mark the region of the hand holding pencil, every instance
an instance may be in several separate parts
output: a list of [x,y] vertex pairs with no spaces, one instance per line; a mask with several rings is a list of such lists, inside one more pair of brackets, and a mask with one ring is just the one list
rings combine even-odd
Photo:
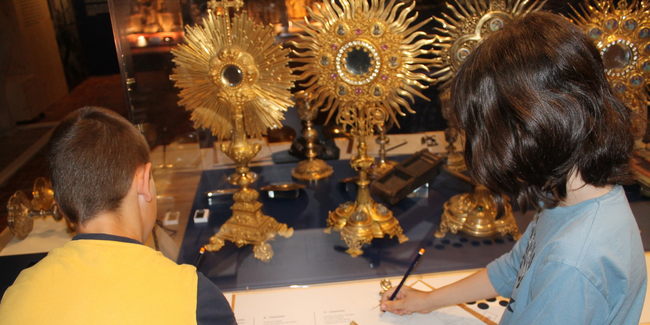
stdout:
[[427,300],[430,293],[428,292],[422,291],[406,286],[404,286],[398,293],[396,297],[392,302],[390,299],[391,295],[395,292],[396,288],[391,288],[383,294],[381,302],[381,309],[384,311],[393,313],[399,315],[409,315],[415,313],[423,313],[421,314],[429,313],[435,309],[430,307]]
[[383,294],[381,302],[381,309],[384,311],[388,311],[399,315],[410,314],[414,312],[423,313],[429,313],[434,309],[428,309],[424,304],[426,301],[425,297],[429,294],[428,293],[410,288],[411,287],[403,286],[406,280],[417,264],[420,258],[423,254],[425,250],[422,247],[408,269],[397,287],[389,289]]

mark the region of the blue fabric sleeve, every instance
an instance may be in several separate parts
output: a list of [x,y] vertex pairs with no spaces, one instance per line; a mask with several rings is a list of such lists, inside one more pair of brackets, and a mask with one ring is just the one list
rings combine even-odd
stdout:
[[[516,319],[512,319],[510,324],[604,324],[607,320],[610,310],[607,301],[601,292],[580,272],[574,266],[553,262],[549,262],[539,266],[531,285],[531,300],[527,307],[518,315]],[[510,303],[516,304],[516,301]]]
[[524,233],[513,247],[511,251],[505,254],[488,264],[487,269],[489,278],[494,288],[501,296],[509,298],[512,294],[516,281],[518,271],[530,237],[531,232],[534,227],[535,221],[532,221],[529,225]]
[[197,272],[198,277],[197,300],[197,307],[196,316],[198,325],[205,325],[209,324],[218,325],[235,325],[237,324],[232,310],[227,300],[217,286],[208,279],[201,273]]

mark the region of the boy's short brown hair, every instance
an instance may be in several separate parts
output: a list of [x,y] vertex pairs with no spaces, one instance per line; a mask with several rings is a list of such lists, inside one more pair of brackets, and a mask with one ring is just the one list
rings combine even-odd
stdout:
[[145,139],[131,123],[115,112],[97,107],[84,107],[69,114],[54,131],[47,148],[47,161],[56,201],[64,215],[73,223],[82,224],[102,212],[117,212],[132,183],[137,167],[149,162],[149,148]]

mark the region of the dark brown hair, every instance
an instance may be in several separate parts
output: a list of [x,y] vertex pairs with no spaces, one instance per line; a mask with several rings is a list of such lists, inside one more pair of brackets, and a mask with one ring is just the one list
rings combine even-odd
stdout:
[[566,182],[573,172],[578,172],[586,183],[598,187],[627,182],[631,176],[629,163],[633,149],[631,112],[615,95],[605,76],[602,60],[597,49],[583,31],[563,17],[548,13],[531,13],[508,24],[504,29],[489,36],[463,63],[452,83],[451,94],[452,122],[466,132],[465,158],[475,181],[484,185],[496,195],[498,204],[502,206],[501,192],[515,195],[524,212],[530,204],[540,209],[539,202],[543,202],[545,208],[553,208],[566,197]]
[[137,167],[149,162],[149,148],[144,138],[131,123],[117,113],[106,109],[94,107],[84,107],[68,115],[56,128],[49,142],[47,152],[47,160],[56,201],[64,215],[72,222],[82,224],[101,212],[117,212],[132,183]]

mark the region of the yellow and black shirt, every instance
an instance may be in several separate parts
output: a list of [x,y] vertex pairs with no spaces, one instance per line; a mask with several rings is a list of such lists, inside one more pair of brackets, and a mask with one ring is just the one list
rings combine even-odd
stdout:
[[103,234],[81,234],[74,237],[72,241],[61,247],[53,250],[40,262],[22,272],[11,287],[7,289],[0,303],[0,324],[31,324],[175,324],[236,324],[234,315],[227,301],[219,289],[192,266],[176,264],[158,252],[132,239]]

